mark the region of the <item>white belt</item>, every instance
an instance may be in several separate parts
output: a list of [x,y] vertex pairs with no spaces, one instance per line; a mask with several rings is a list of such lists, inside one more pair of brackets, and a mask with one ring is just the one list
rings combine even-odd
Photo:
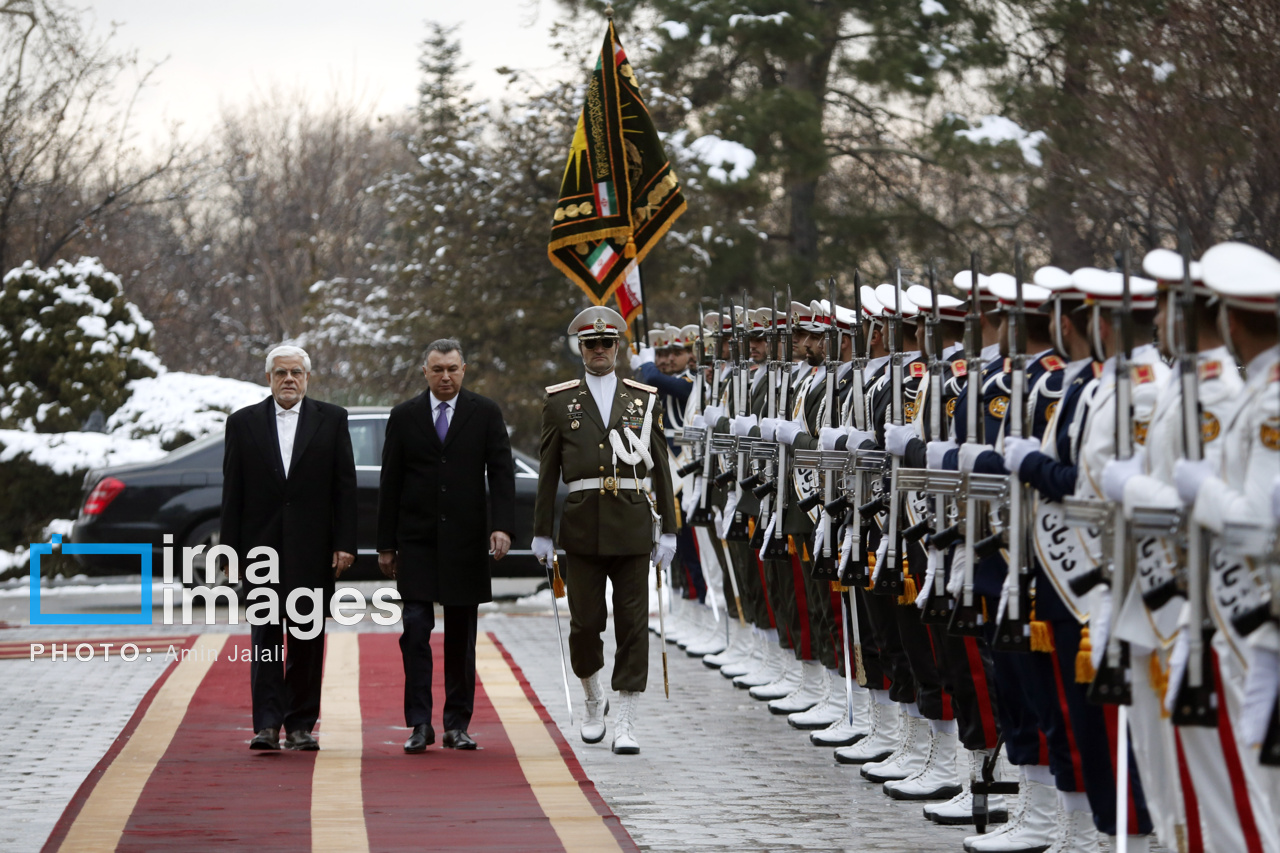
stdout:
[[573,481],[567,484],[570,493],[595,489],[611,491],[618,490],[640,490],[641,482],[633,478],[620,478],[607,477],[603,478],[589,478]]

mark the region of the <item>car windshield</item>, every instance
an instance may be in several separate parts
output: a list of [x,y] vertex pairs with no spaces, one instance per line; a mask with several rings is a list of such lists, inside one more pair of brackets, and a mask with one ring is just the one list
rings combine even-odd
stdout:
[[216,444],[222,444],[224,436],[222,431],[209,435],[181,446],[172,451],[165,457],[166,461],[177,461],[193,455],[207,449]]

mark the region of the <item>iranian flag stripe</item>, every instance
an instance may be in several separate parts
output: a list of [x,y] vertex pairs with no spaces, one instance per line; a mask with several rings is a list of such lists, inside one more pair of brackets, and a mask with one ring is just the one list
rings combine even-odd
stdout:
[[619,44],[615,46],[615,52],[614,56],[615,60],[615,66],[621,65],[624,62],[628,60],[621,45]]
[[600,216],[610,216],[617,213],[617,201],[612,182],[606,181],[595,184],[595,196],[597,211]]
[[629,324],[634,315],[641,307],[639,266],[633,262],[628,269],[623,286],[618,288],[615,292],[620,311],[619,311]]
[[619,255],[607,241],[603,241],[589,254],[588,261],[590,270],[597,281],[601,281],[619,259]]

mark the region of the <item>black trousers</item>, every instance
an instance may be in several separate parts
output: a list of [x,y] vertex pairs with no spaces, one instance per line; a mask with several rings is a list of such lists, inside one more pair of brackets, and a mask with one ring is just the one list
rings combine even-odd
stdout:
[[[477,605],[449,606],[444,608],[444,665],[445,701],[442,717],[444,730],[467,730],[473,713],[475,690],[475,651],[477,628]],[[404,711],[406,726],[431,725],[433,702],[432,696],[433,658],[430,641],[435,625],[433,602],[405,601],[402,619],[403,631],[400,640],[405,677]]]
[[319,717],[325,641],[323,626],[315,638],[303,640],[288,634],[286,655],[285,624],[251,625],[253,653],[250,670],[253,724],[255,730],[283,727],[286,732],[313,729]]

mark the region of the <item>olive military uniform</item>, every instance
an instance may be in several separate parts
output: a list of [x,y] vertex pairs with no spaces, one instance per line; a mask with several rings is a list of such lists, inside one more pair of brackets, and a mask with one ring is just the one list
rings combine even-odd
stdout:
[[[585,679],[603,668],[602,633],[606,626],[605,581],[612,581],[617,648],[611,685],[616,691],[644,691],[648,669],[648,571],[650,554],[655,542],[654,511],[660,519],[660,532],[674,534],[677,516],[655,388],[627,379],[618,380],[607,430],[587,383],[576,380],[549,387],[542,420],[539,481],[535,510],[534,536],[552,536],[558,478],[569,485],[570,493],[563,506],[558,539],[567,556],[566,583],[571,616],[569,642],[571,664],[576,675]],[[609,433],[617,433],[626,452],[634,448],[626,433],[641,439],[646,419],[649,423],[647,449],[653,464],[651,469],[642,458],[633,466],[616,457]],[[652,477],[652,501],[642,485],[644,477]]]

